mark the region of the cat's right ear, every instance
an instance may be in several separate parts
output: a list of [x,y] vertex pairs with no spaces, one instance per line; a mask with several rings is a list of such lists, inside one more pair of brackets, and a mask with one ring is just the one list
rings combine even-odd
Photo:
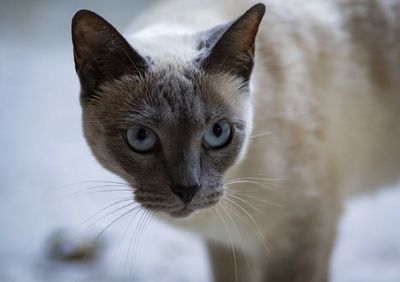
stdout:
[[75,67],[81,82],[82,91],[81,96],[82,100],[88,100],[93,96],[100,85],[105,82],[114,80],[126,75],[131,75],[142,76],[146,71],[148,64],[144,58],[138,54],[115,28],[103,18],[93,12],[86,10],[80,10],[74,16],[72,20],[72,37],[74,52]]

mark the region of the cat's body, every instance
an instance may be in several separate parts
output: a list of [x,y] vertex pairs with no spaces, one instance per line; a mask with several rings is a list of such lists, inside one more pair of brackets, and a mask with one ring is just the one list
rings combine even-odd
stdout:
[[[216,281],[279,281],[318,282],[327,280],[330,254],[335,238],[336,225],[341,213],[343,202],[349,195],[399,181],[400,171],[400,1],[288,1],[266,1],[267,12],[257,35],[255,63],[250,83],[252,112],[246,108],[241,115],[247,119],[246,133],[247,137],[237,160],[225,173],[225,181],[237,181],[229,185],[227,196],[214,207],[197,210],[187,218],[177,219],[163,213],[158,215],[175,225],[191,230],[202,236],[209,242],[211,258]],[[125,38],[140,54],[151,57],[155,65],[171,65],[171,72],[199,56],[192,35],[229,21],[251,5],[247,1],[207,4],[193,11],[186,1],[164,5],[144,16],[133,29],[152,23],[157,17],[159,24],[149,26]],[[92,109],[84,113],[87,138],[99,160],[108,168],[129,180],[128,176],[98,152],[91,130]],[[213,82],[221,88],[236,91],[232,85],[237,85],[227,77],[216,75]],[[185,15],[170,18],[169,10],[184,9]]]

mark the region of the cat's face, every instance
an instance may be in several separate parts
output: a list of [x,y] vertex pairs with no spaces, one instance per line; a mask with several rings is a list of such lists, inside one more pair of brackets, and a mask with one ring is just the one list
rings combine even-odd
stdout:
[[240,90],[240,80],[226,82],[227,77],[209,76],[191,71],[176,74],[173,70],[161,71],[154,70],[140,79],[128,76],[104,85],[97,98],[84,106],[84,128],[86,137],[96,157],[108,169],[121,176],[132,185],[136,200],[145,207],[157,211],[164,211],[176,216],[183,216],[195,210],[216,204],[223,193],[222,177],[224,173],[235,161],[244,147],[249,119],[248,94]]
[[[253,63],[254,38],[263,13],[263,6],[249,11],[237,21],[227,27],[217,27],[209,38],[213,38],[213,42],[204,39],[205,33],[196,37],[199,42],[206,41],[198,56],[193,62],[171,65],[156,65],[136,52],[114,28],[97,15],[87,11],[78,12],[73,21],[73,34],[76,68],[82,84],[81,102],[83,109],[83,120],[85,136],[95,156],[104,167],[124,178],[132,187],[135,200],[147,209],[165,212],[176,217],[185,216],[196,210],[216,204],[224,192],[223,177],[227,169],[231,167],[244,151],[251,125],[250,97],[247,86]],[[248,31],[252,28],[253,32],[236,44],[232,40],[236,38],[238,31]],[[229,34],[233,28],[234,38]],[[223,42],[225,36],[228,43]]]

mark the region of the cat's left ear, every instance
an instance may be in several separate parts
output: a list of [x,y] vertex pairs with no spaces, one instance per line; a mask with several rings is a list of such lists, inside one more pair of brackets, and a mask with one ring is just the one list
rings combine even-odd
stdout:
[[265,5],[261,3],[255,5],[248,10],[240,17],[236,20],[225,25],[218,26],[200,35],[200,47],[205,49],[196,60],[206,72],[213,72],[224,71],[232,73],[242,77],[245,81],[249,80],[253,66],[254,51],[255,45],[255,38],[261,21],[265,13]]
[[80,79],[82,88],[81,96],[82,100],[86,100],[92,97],[95,92],[102,83],[119,78],[124,75],[135,75],[140,76],[146,71],[148,64],[144,58],[134,50],[119,32],[109,23],[104,19],[95,13],[87,10],[80,10],[74,16],[72,20],[72,38],[74,50],[75,67]]

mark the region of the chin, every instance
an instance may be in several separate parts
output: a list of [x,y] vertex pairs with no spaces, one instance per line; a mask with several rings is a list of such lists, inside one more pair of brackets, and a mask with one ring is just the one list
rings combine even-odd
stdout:
[[191,204],[187,205],[182,208],[172,211],[167,212],[167,214],[174,218],[184,218],[189,216],[195,212],[198,211],[211,208],[216,205],[219,201],[219,199],[214,199],[205,203],[197,204]]
[[183,208],[175,211],[169,212],[168,213],[169,215],[174,218],[182,218],[187,217],[193,213],[195,211],[189,208],[185,207]]

